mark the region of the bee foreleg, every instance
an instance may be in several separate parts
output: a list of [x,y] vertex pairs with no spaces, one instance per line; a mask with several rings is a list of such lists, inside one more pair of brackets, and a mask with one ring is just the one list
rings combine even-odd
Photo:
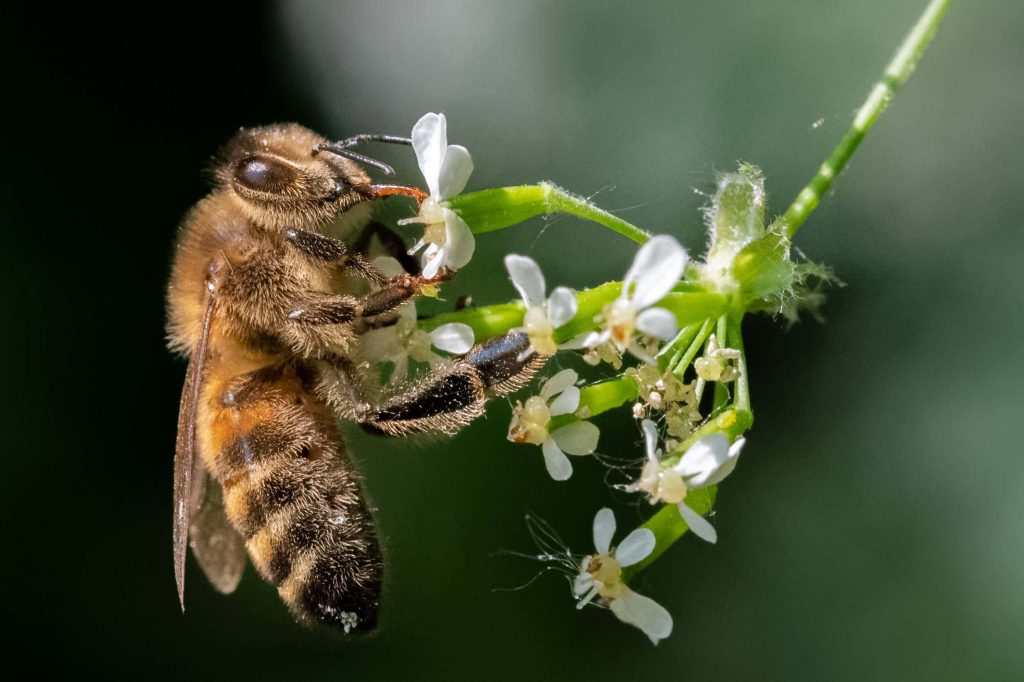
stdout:
[[352,269],[369,282],[378,285],[384,285],[388,279],[382,274],[359,253],[351,253],[343,242],[321,234],[295,229],[290,229],[285,232],[285,239],[298,251],[310,260],[320,264]]

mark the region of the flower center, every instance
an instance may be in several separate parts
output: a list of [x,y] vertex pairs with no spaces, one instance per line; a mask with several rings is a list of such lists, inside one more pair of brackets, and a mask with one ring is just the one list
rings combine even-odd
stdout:
[[446,243],[447,238],[444,211],[443,207],[432,197],[424,201],[420,208],[419,216],[425,224],[423,240],[425,242],[442,246]]
[[531,345],[536,352],[542,355],[554,355],[558,349],[553,337],[554,328],[548,319],[545,309],[539,306],[534,306],[527,309],[524,317],[523,328],[529,339]]
[[659,501],[668,504],[675,504],[683,501],[687,494],[688,488],[681,474],[672,469],[662,470],[659,462],[648,460],[642,469],[640,478],[636,484],[636,489],[646,492],[652,503]]
[[619,298],[604,307],[603,314],[612,339],[621,347],[628,346],[636,327],[636,315],[628,300]]
[[587,567],[587,571],[592,577],[600,595],[605,598],[614,599],[623,596],[626,586],[621,582],[622,569],[620,564],[611,554],[601,554],[592,556]]
[[513,415],[508,434],[508,439],[513,442],[540,445],[548,438],[547,426],[551,417],[550,410],[545,399],[540,396],[532,396],[523,404],[517,404],[513,411]]

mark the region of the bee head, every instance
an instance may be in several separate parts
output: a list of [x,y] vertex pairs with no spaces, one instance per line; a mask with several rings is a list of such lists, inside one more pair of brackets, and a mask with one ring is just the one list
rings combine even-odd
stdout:
[[328,142],[325,138],[297,124],[278,124],[264,127],[241,129],[223,149],[216,165],[216,175],[221,185],[236,195],[243,210],[254,223],[273,229],[310,229],[328,223],[352,206],[367,200],[365,193],[371,179],[357,163],[341,156],[317,153],[314,147]]

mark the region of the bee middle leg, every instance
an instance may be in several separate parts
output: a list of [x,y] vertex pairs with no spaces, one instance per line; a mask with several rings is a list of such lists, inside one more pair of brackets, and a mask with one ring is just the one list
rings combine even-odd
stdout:
[[307,300],[287,313],[281,332],[289,346],[297,353],[304,357],[323,357],[347,350],[359,329],[366,326],[367,322],[393,312],[397,307],[418,295],[423,287],[439,280],[427,280],[419,276],[400,275],[386,280],[382,288],[360,297],[337,294],[311,294]]
[[360,297],[324,294],[316,297],[289,312],[288,319],[293,323],[307,325],[331,325],[347,323],[359,318],[377,316],[391,311],[420,293],[421,288],[434,281],[417,276],[399,275],[385,281],[380,289]]

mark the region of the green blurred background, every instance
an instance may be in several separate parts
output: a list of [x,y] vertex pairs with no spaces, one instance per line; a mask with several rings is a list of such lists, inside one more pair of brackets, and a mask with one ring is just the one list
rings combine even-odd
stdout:
[[[38,672],[59,668],[114,677],[348,679],[1019,679],[1024,673],[1024,467],[1018,430],[1024,417],[1022,188],[1024,3],[986,0],[956,4],[922,65],[796,240],[810,258],[830,264],[849,286],[831,291],[824,324],[751,320],[746,326],[756,423],[739,467],[719,494],[716,547],[685,538],[635,585],[675,615],[674,635],[656,648],[604,611],[574,609],[566,582],[549,574],[522,591],[494,591],[529,581],[539,566],[495,551],[532,551],[522,518],[528,509],[552,523],[578,552],[590,549],[589,525],[597,507],[613,505],[622,529],[639,521],[648,508],[607,488],[596,462],[578,462],[572,481],[557,485],[544,474],[539,451],[503,442],[510,408],[504,402],[450,443],[384,442],[351,430],[389,554],[381,632],[359,642],[297,627],[272,590],[250,570],[235,596],[216,596],[192,563],[186,616],[177,611],[170,556],[170,484],[177,401],[185,366],[163,347],[163,290],[176,223],[208,187],[200,171],[237,126],[292,119],[336,137],[362,132],[404,133],[423,111],[447,111],[452,141],[468,146],[477,164],[470,189],[549,178],[652,230],[675,234],[696,253],[705,241],[699,213],[716,175],[743,159],[764,168],[774,213],[782,211],[841,134],[925,0],[725,0],[721,2],[379,2],[289,2],[276,5],[56,9],[44,3],[6,4],[0,26],[5,84],[0,276],[4,315],[2,530],[4,648]],[[552,281],[582,287],[622,274],[634,249],[597,227],[563,217],[481,237],[475,258],[450,288],[483,303],[513,298],[499,260],[509,250],[532,254]],[[602,417],[602,453],[636,453],[637,431],[626,417]],[[419,176],[400,150],[380,150],[412,182]]]

